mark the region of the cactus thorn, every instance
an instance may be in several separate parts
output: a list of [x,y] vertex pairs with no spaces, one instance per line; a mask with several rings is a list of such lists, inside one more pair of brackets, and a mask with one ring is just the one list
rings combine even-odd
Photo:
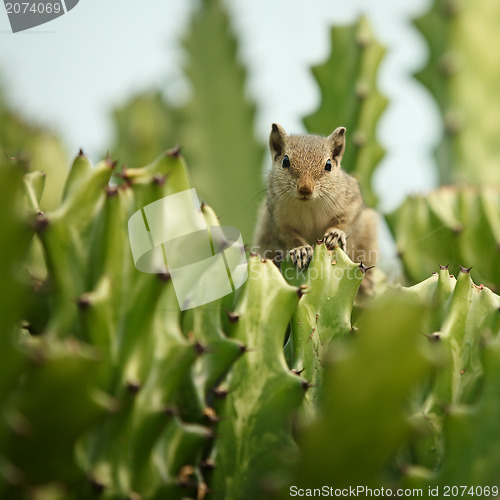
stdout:
[[201,462],[200,464],[200,468],[204,470],[210,471],[215,470],[216,466],[215,462],[212,459],[208,458],[207,459]]
[[179,158],[181,155],[181,147],[180,145],[176,145],[175,147],[169,150],[168,149],[166,153],[169,157],[174,158]]
[[322,239],[317,239],[316,237],[316,244],[319,245],[323,245],[324,243],[324,238]]
[[363,275],[367,273],[366,272],[375,267],[376,266],[370,266],[368,267],[366,266],[361,262],[358,267],[361,271]]
[[162,186],[165,184],[166,176],[166,175],[159,174],[155,174],[152,179],[153,184],[158,186]]
[[128,180],[129,178],[128,171],[127,173],[128,168],[128,166],[127,164],[123,164],[122,167],[121,172],[118,173],[117,176],[122,179],[124,180]]
[[439,266],[440,270],[448,270],[449,264],[445,265],[441,265]]
[[205,500],[207,494],[213,493],[205,482],[201,482],[198,484],[197,495],[197,500]]
[[30,322],[26,320],[22,320],[21,323],[21,328],[26,330],[30,333],[32,334],[33,333],[32,326]]
[[249,351],[250,350],[246,345],[242,344],[239,345],[240,353],[243,354]]
[[237,323],[240,317],[238,314],[236,314],[233,312],[226,310],[226,313],[228,317],[228,319],[230,323]]
[[464,375],[464,374],[466,371],[467,370],[463,369],[459,371],[460,375]]
[[177,416],[179,415],[179,411],[176,407],[172,406],[166,406],[163,410],[163,412],[166,416],[173,417]]
[[289,370],[294,374],[300,376],[300,375],[304,370],[305,368],[300,369],[302,370],[293,369]]
[[297,294],[300,300],[305,294],[310,293],[306,291],[306,290],[307,287],[303,285],[301,285],[301,286],[297,288]]
[[127,391],[130,393],[134,395],[138,393],[139,392],[141,388],[141,384],[137,381],[128,381],[126,384]]
[[86,156],[85,155],[85,154],[82,148],[80,148],[77,156],[82,157]]
[[195,473],[195,468],[191,465],[185,465],[181,467],[177,476],[177,479],[180,486],[188,486],[192,483],[191,478]]
[[104,161],[107,166],[113,170],[115,169],[118,163],[118,160],[112,161],[108,150],[106,157]]
[[366,34],[359,34],[356,38],[356,42],[359,48],[364,49],[368,47],[371,43],[370,37]]
[[44,231],[45,231],[49,224],[49,218],[41,211],[36,215],[34,223],[34,228],[35,232],[40,233]]
[[225,389],[217,387],[213,387],[211,390],[211,391],[214,395],[216,398],[221,399],[225,398],[228,394],[228,391]]
[[221,420],[214,409],[210,407],[206,407],[203,411],[203,415],[206,420],[207,420],[209,424],[214,424],[220,421]]
[[88,477],[88,481],[92,488],[94,492],[98,494],[102,494],[105,490],[105,486],[103,482],[92,476]]
[[168,271],[166,272],[161,272],[157,273],[157,276],[159,280],[166,283],[166,282],[170,281],[171,277],[171,275]]
[[88,294],[83,293],[77,300],[77,304],[78,308],[82,311],[87,310],[91,305],[91,301],[88,295]]
[[435,342],[437,342],[441,340],[441,334],[438,332],[434,332],[434,333],[426,335],[430,341]]
[[252,257],[256,257],[259,255],[256,253],[251,250],[250,251],[250,256]]
[[209,352],[209,349],[198,341],[196,341],[193,346],[196,352],[199,356],[205,353]]
[[473,266],[469,267],[471,268],[466,268],[460,265],[460,272],[465,273],[470,273],[470,269],[471,270]]
[[317,385],[311,383],[306,381],[307,380],[302,380],[302,388],[306,391],[311,388],[313,387],[317,387]]
[[118,191],[118,187],[114,185],[107,185],[106,188],[106,194],[107,198],[111,198],[117,195]]

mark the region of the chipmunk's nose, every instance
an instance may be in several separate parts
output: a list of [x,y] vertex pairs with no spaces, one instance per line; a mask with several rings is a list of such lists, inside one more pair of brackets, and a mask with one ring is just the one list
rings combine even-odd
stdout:
[[307,179],[306,180],[302,180],[298,181],[297,186],[297,190],[300,198],[309,198],[313,193],[314,189],[314,185],[312,181]]

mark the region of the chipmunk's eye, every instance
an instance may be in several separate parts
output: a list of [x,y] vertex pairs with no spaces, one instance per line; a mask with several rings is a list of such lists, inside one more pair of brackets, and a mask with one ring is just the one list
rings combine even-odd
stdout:
[[332,164],[330,159],[328,160],[327,161],[325,166],[325,170],[328,172],[330,172],[332,168]]
[[289,168],[290,166],[290,161],[288,155],[285,155],[283,159],[282,164],[283,168]]

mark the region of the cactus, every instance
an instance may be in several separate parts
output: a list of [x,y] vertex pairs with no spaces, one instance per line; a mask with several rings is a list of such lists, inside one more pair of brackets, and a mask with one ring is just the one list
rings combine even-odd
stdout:
[[404,294],[414,301],[431,307],[431,313],[423,330],[436,350],[444,351],[443,355],[449,362],[436,374],[429,390],[419,395],[421,402],[414,415],[415,421],[426,422],[430,435],[416,446],[413,452],[418,464],[434,470],[441,464],[443,451],[441,432],[446,413],[462,406],[474,404],[477,400],[483,374],[481,346],[495,338],[500,330],[500,317],[498,313],[500,305],[500,297],[483,286],[476,286],[471,279],[469,269],[461,268],[457,278],[450,276],[447,268],[442,267],[440,271],[422,283],[404,290]]
[[433,270],[437,263],[445,265],[449,264],[452,269],[457,269],[460,264],[473,268],[473,274],[476,280],[495,290],[500,290],[500,262],[498,255],[500,244],[500,194],[497,189],[489,187],[444,187],[432,192],[427,196],[409,196],[398,209],[386,216],[390,228],[394,236],[406,272],[410,279],[415,282],[426,278]]
[[267,477],[297,451],[291,435],[291,419],[294,411],[301,403],[307,386],[303,380],[289,370],[284,358],[283,347],[287,326],[299,300],[298,288],[287,285],[274,264],[270,261],[261,262],[255,255],[249,261],[249,280],[232,316],[234,323],[230,336],[241,343],[244,353],[234,366],[223,387],[227,394],[219,410],[221,421],[217,427],[218,443],[212,458],[217,465],[213,480],[214,498],[220,499],[233,498],[253,498],[259,495]]
[[346,149],[342,164],[344,169],[355,176],[360,183],[365,203],[370,206],[377,205],[377,198],[371,186],[371,179],[375,168],[385,153],[376,140],[376,128],[381,115],[387,105],[387,99],[378,92],[376,79],[379,65],[386,51],[375,39],[366,18],[361,17],[356,24],[343,27],[334,27],[331,31],[331,56],[324,64],[313,67],[312,71],[319,85],[322,99],[318,110],[304,119],[305,125],[309,132],[327,135],[338,125],[346,126],[352,145]]
[[497,91],[497,83],[500,76],[500,63],[490,49],[500,41],[497,29],[500,13],[500,6],[495,2],[484,0],[474,4],[460,0],[434,0],[431,10],[414,22],[428,43],[430,57],[427,65],[416,77],[426,86],[435,98],[444,121],[444,134],[436,152],[439,174],[441,183],[462,182],[477,184],[500,184],[498,136],[500,132],[496,116],[500,103]]
[[324,395],[318,419],[298,430],[298,440],[302,454],[280,498],[288,498],[288,485],[292,484],[299,488],[309,489],[331,486],[335,489],[362,486],[374,488],[380,486],[387,474],[387,462],[398,448],[408,441],[414,432],[405,414],[407,394],[429,374],[432,364],[425,352],[424,339],[419,332],[424,317],[425,307],[417,302],[408,300],[402,295],[385,296],[377,307],[366,311],[359,323],[359,330],[354,341],[332,351],[325,368]]
[[345,253],[339,249],[329,253],[324,244],[318,244],[315,248],[312,260],[306,271],[299,274],[289,259],[282,265],[284,277],[300,286],[303,296],[291,320],[291,331],[285,350],[289,366],[303,377],[311,386],[306,395],[304,407],[307,414],[313,415],[320,399],[323,385],[323,368],[331,351],[340,340],[352,334],[351,315],[356,293],[366,270],[363,266],[352,263]]

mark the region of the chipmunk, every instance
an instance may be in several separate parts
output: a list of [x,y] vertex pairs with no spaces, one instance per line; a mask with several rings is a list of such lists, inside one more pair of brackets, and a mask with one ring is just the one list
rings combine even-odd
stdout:
[[[327,137],[312,135],[288,135],[280,125],[273,123],[269,141],[272,163],[267,184],[267,197],[261,206],[254,241],[259,248],[259,254],[280,262],[288,253],[298,269],[306,269],[313,254],[313,245],[321,239],[329,250],[337,246],[343,249],[354,262],[361,262],[366,266],[374,266],[378,255],[377,232],[377,216],[375,211],[364,207],[359,185],[354,178],[341,169],[341,162],[345,149],[346,128],[338,127]],[[368,273],[362,283],[362,291],[369,294],[374,285]]]

